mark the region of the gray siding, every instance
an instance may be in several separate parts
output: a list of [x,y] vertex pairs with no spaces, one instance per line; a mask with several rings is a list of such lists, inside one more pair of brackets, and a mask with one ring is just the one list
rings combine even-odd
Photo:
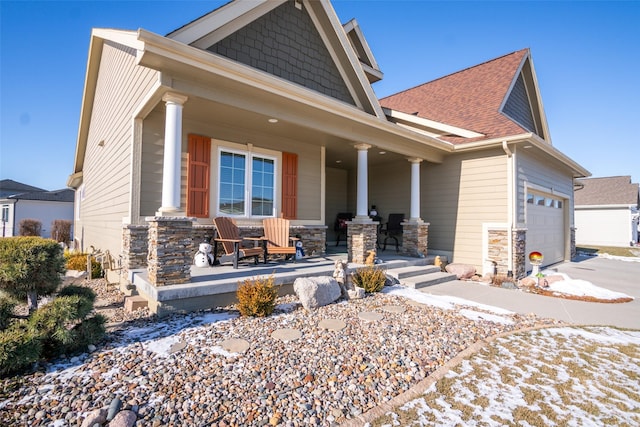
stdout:
[[208,50],[318,92],[354,105],[354,101],[321,37],[304,7],[299,11],[292,2],[288,1],[207,49]]
[[519,150],[517,153],[517,222],[522,225],[525,223],[526,188],[527,184],[530,184],[541,187],[550,193],[555,192],[561,193],[570,197],[568,201],[569,214],[569,225],[573,225],[573,180],[571,171],[556,160],[547,155],[541,154],[531,149]]
[[441,164],[422,164],[421,181],[421,214],[423,219],[430,223],[429,232],[429,248],[437,250],[453,252],[453,261],[474,265],[480,272],[482,267],[482,227],[484,223],[505,223],[508,219],[507,159],[502,150],[494,150],[483,154],[478,152],[462,154],[449,157]]
[[[76,238],[83,239],[85,249],[92,244],[96,249],[109,250],[115,254],[120,253],[123,218],[129,217],[131,153],[133,114],[137,106],[156,80],[156,72],[135,65],[135,50],[110,42],[105,42],[102,54],[87,143],[84,166],[84,199],[80,201],[80,220],[76,226]],[[105,141],[103,146],[97,145],[101,141]]]
[[521,125],[531,132],[536,133],[536,129],[527,92],[522,74],[519,74],[516,82],[507,100],[503,109],[503,112],[515,120]]

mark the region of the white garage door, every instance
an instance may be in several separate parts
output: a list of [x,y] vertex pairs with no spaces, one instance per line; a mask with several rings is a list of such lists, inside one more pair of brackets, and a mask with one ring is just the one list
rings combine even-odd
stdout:
[[546,195],[529,192],[527,199],[527,221],[526,250],[527,272],[532,268],[527,255],[533,251],[541,252],[544,256],[543,265],[549,265],[554,263],[563,261],[565,252],[565,234],[564,213],[565,205],[564,200],[555,196]]

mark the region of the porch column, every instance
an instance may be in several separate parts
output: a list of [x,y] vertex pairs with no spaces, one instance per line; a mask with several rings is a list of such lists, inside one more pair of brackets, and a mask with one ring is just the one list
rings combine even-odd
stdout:
[[168,93],[163,96],[162,100],[166,103],[163,169],[162,196],[162,205],[158,212],[158,216],[184,216],[184,212],[180,210],[181,166],[182,134],[182,113],[183,105],[188,99],[186,96],[174,93]]
[[357,178],[357,194],[356,221],[365,221],[370,220],[368,213],[368,159],[367,161],[368,150],[372,146],[368,144],[362,143],[354,146],[358,151]]
[[420,164],[423,160],[419,158],[412,158],[408,159],[411,164],[411,190],[410,213],[410,222],[422,222],[420,215]]

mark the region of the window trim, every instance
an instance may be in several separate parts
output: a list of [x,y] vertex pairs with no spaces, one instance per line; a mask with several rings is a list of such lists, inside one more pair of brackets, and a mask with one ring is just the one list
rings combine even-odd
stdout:
[[[235,144],[223,141],[216,141],[216,183],[215,208],[216,216],[224,216],[242,219],[262,219],[276,216],[279,209],[282,190],[280,184],[282,171],[281,170],[281,153],[276,151],[264,149],[256,149],[250,144],[245,145]],[[244,199],[245,205],[245,212],[241,215],[225,213],[220,211],[221,179],[221,156],[223,152],[227,152],[245,156],[245,195]],[[251,211],[252,189],[253,184],[252,177],[253,158],[259,158],[273,161],[274,165],[273,188],[274,192],[273,203],[273,209],[271,215],[252,215]]]

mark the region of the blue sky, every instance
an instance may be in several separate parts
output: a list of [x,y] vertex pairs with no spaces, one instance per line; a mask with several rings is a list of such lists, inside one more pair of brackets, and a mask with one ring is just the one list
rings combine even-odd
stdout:
[[[554,146],[592,172],[593,176],[631,175],[633,182],[640,182],[640,140],[636,126],[640,120],[640,1],[472,1],[334,0],[333,5],[342,23],[356,17],[385,76],[374,88],[380,98],[523,48],[530,48]],[[0,1],[0,179],[11,179],[50,190],[65,188],[68,175],[72,172],[90,33],[92,27],[128,29],[142,28],[163,35],[220,6],[227,1]]]

